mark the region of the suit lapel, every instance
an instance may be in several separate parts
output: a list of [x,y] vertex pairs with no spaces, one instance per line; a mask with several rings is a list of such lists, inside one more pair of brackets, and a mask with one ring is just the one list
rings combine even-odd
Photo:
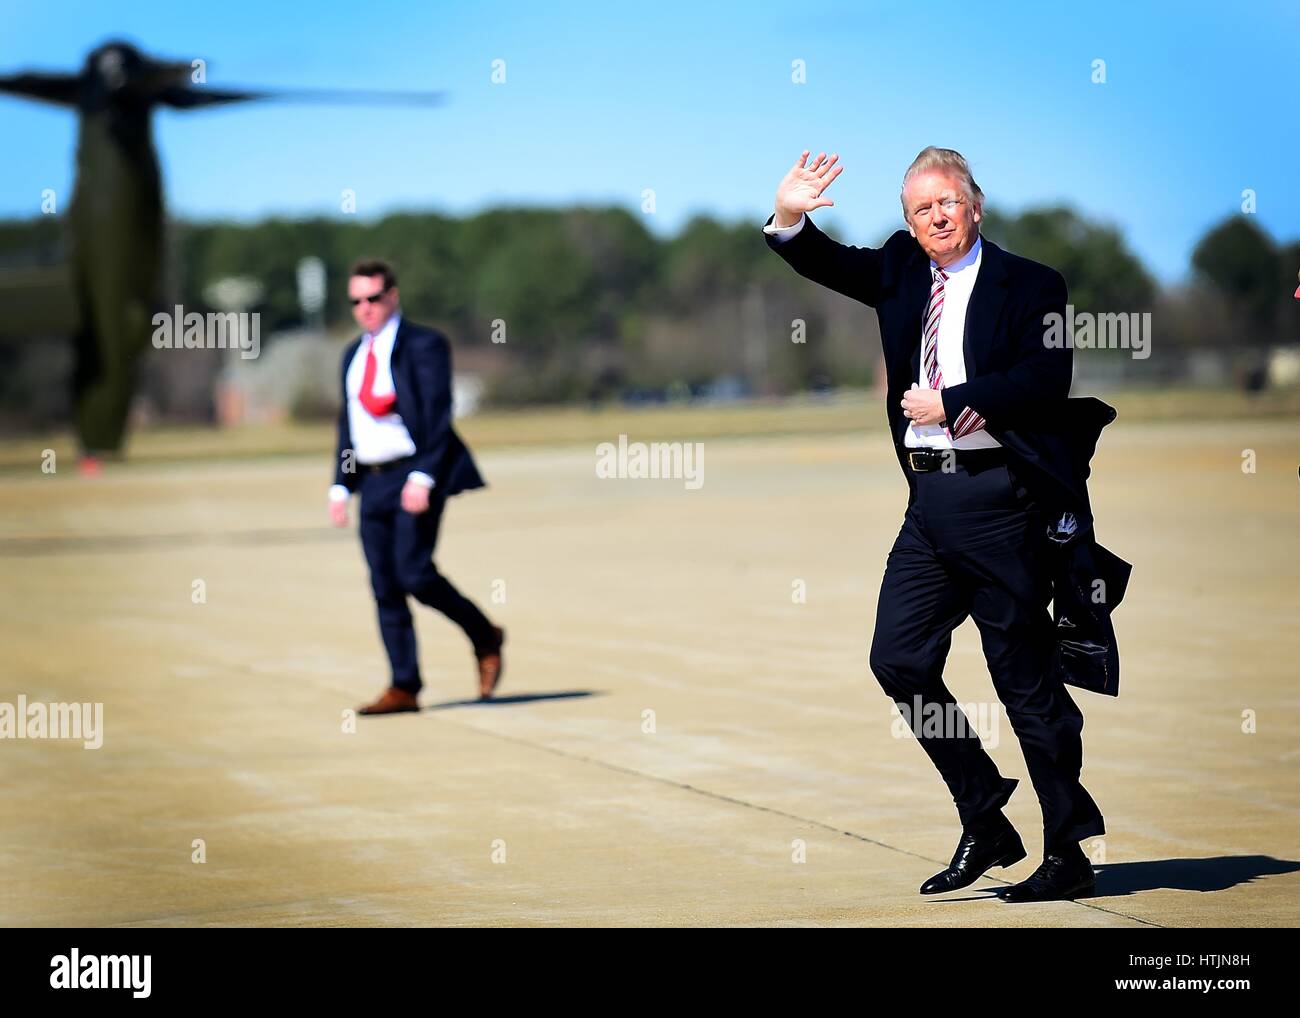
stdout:
[[924,311],[929,298],[929,279],[928,259],[918,244],[914,242],[914,249],[902,265],[897,285],[902,308],[903,324],[901,335],[895,347],[885,346],[887,380],[892,381],[894,391],[887,393],[889,418],[894,422],[894,438],[897,444],[903,443],[908,422],[896,405],[902,394],[919,376],[920,350]]
[[[981,263],[967,308],[963,339],[963,357],[968,380],[981,374],[988,362],[989,342],[994,333],[1006,296],[1007,273],[1002,250],[986,239],[982,239]],[[979,337],[981,342],[973,343],[971,337]]]
[[909,387],[911,382],[919,379],[922,332],[924,324],[923,318],[930,296],[930,280],[929,261],[922,248],[917,244],[905,267],[902,283],[905,312],[904,349],[899,353],[900,363],[906,357],[909,368],[904,388]]
[[345,402],[348,398],[347,383],[348,376],[353,361],[361,344],[363,337],[359,336],[346,347],[342,359],[342,374],[343,396]]
[[404,362],[404,346],[403,339],[408,330],[408,326],[404,316],[399,319],[398,326],[390,356],[390,367],[396,399],[396,411],[400,416],[403,412],[404,403],[406,411],[413,411],[414,405],[405,384],[406,378],[405,373],[401,370]]
[[393,372],[393,390],[398,399],[395,409],[414,439],[420,408],[416,401],[415,394],[407,384],[408,380],[406,370],[406,343],[401,342],[410,330],[405,315],[398,322],[398,332],[393,339],[393,355],[389,360],[390,367]]
[[399,361],[402,345],[402,339],[408,328],[406,320],[403,317],[399,319],[397,331],[395,336],[390,359],[390,363],[395,364]]

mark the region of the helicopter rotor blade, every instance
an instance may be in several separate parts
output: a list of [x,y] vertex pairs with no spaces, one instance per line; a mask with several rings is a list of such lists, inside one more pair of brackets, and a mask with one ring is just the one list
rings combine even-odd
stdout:
[[27,72],[19,74],[0,76],[0,93],[6,93],[18,96],[67,106],[76,104],[81,86],[81,77],[75,74]]
[[191,108],[235,102],[268,101],[329,105],[408,106],[438,106],[446,102],[447,92],[437,92],[310,89],[257,89],[239,90],[186,87],[166,89],[158,97],[159,101],[178,108]]

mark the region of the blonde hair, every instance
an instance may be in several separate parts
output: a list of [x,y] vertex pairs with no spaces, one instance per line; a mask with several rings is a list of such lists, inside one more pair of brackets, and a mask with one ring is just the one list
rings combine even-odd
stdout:
[[900,196],[905,221],[910,221],[905,195],[906,186],[910,180],[919,175],[936,170],[948,172],[961,178],[966,196],[974,205],[982,205],[984,198],[983,192],[975,182],[966,159],[955,150],[933,146],[928,146],[920,152],[909,167],[904,176]]

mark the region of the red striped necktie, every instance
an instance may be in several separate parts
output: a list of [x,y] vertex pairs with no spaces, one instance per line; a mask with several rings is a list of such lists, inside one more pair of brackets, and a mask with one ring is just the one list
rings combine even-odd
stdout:
[[[948,277],[942,268],[935,267],[932,271],[933,279],[931,293],[926,315],[923,337],[922,364],[931,390],[941,390],[944,385],[937,352],[939,327],[944,301],[944,284]],[[984,419],[967,406],[950,425],[945,425],[944,430],[950,439],[960,438],[984,427]]]

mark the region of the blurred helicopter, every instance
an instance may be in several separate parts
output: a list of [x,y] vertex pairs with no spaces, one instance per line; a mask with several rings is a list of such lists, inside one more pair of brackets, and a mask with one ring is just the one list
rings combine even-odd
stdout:
[[15,314],[0,330],[47,328],[70,333],[74,338],[73,406],[83,473],[97,473],[100,457],[121,450],[140,359],[150,341],[152,316],[159,306],[164,232],[163,189],[151,128],[151,113],[157,105],[186,110],[257,100],[339,103],[434,105],[442,101],[442,93],[315,90],[218,89],[195,83],[195,64],[153,59],[125,41],[110,41],[90,52],[79,74],[30,72],[0,77],[0,92],[74,108],[79,116],[76,178],[68,218],[70,259],[66,267],[46,267],[0,280],[0,295]]

